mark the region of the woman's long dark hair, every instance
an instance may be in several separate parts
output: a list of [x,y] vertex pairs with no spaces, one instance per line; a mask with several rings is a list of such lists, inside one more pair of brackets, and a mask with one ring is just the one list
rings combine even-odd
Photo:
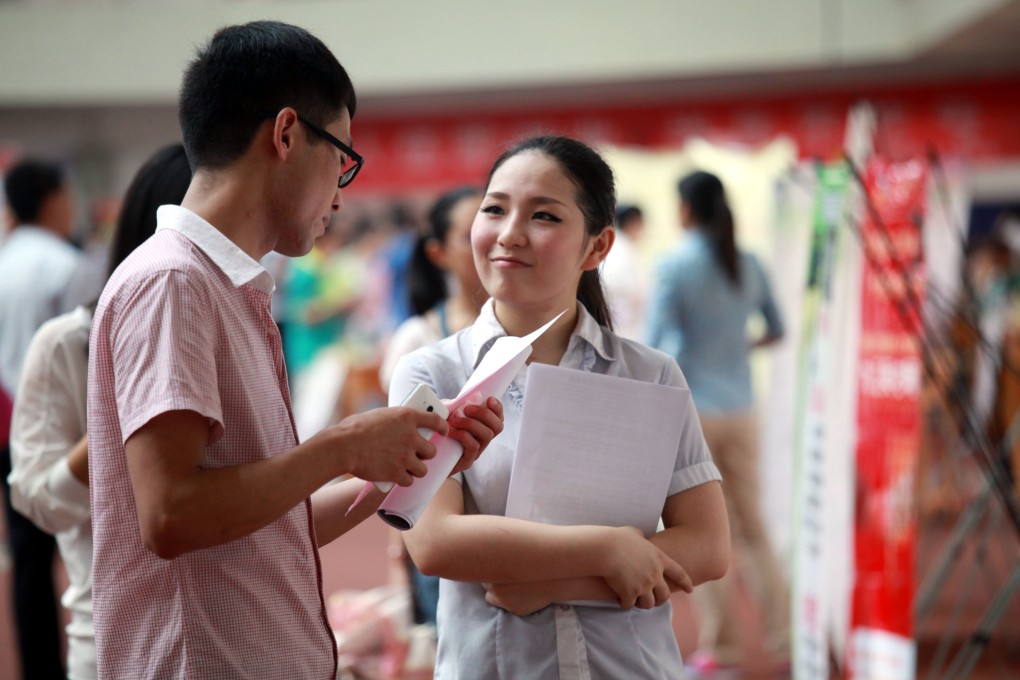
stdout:
[[687,204],[695,224],[708,235],[716,260],[723,269],[734,286],[740,287],[741,283],[738,252],[735,240],[735,229],[731,211],[727,203],[724,188],[719,178],[709,172],[697,171],[684,177],[678,184],[678,190],[681,200]]
[[178,205],[182,201],[190,183],[192,174],[183,144],[177,143],[162,147],[138,170],[124,196],[110,253],[109,274],[113,272],[133,250],[152,235],[156,229],[156,212],[159,206],[166,204]]
[[[585,220],[586,233],[590,236],[595,236],[614,224],[616,204],[615,182],[612,170],[600,155],[592,148],[577,140],[560,136],[539,136],[524,140],[506,151],[498,158],[489,174],[489,182],[498,168],[509,159],[522,153],[531,152],[543,154],[555,159],[576,187],[576,200]],[[577,298],[600,325],[612,329],[612,320],[599,272],[599,267],[582,273],[577,292]]]
[[429,241],[434,240],[445,244],[451,224],[451,214],[456,205],[468,197],[481,196],[481,189],[471,186],[464,186],[450,190],[439,197],[429,212],[427,233],[419,235],[407,267],[407,287],[413,313],[417,315],[422,315],[449,296],[444,271],[431,262],[426,251]]

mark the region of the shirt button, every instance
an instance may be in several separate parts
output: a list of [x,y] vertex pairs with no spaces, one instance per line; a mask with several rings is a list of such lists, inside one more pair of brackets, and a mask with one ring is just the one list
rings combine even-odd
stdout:
[[569,610],[570,608],[570,606],[566,604],[560,604],[559,607],[560,610],[565,611]]

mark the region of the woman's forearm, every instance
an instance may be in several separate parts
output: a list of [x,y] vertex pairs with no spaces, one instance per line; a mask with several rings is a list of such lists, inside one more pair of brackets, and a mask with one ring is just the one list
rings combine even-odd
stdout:
[[73,476],[85,486],[89,486],[88,457],[88,450],[87,435],[81,438],[72,448],[68,454],[68,466]]
[[373,485],[357,507],[350,507],[365,486],[373,483],[351,478],[326,485],[311,495],[311,502],[318,547],[326,545],[347,532],[375,513],[384,498],[385,494]]
[[455,580],[500,583],[514,583],[555,580],[598,575],[605,569],[604,553],[608,550],[607,530],[603,527],[562,527],[497,516],[481,515],[457,515],[444,518],[441,528],[418,527],[405,535],[408,550],[418,567],[423,573]]
[[709,482],[670,497],[667,501],[663,518],[667,528],[651,536],[650,541],[683,566],[694,585],[721,578],[728,568],[730,555],[730,540],[728,520],[720,484],[716,482]]

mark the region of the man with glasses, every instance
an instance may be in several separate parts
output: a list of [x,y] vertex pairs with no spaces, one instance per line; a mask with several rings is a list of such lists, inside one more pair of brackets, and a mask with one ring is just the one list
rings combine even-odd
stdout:
[[[353,181],[364,161],[352,148],[350,127],[357,100],[344,68],[320,41],[301,29],[277,22],[257,22],[220,30],[186,70],[180,95],[180,123],[194,177],[182,205],[159,208],[157,233],[131,255],[109,280],[94,318],[90,347],[88,418],[94,545],[93,595],[99,672],[103,678],[335,678],[336,648],[325,614],[318,549],[373,513],[382,496],[376,490],[350,514],[344,514],[366,480],[407,484],[424,473],[435,448],[417,433],[420,427],[447,433],[465,446],[460,467],[468,467],[503,426],[499,402],[491,401],[449,421],[408,409],[380,409],[349,417],[300,444],[296,438],[279,335],[270,313],[271,277],[257,262],[271,250],[291,257],[306,254],[342,205],[340,189]],[[361,479],[327,484],[346,475]]]

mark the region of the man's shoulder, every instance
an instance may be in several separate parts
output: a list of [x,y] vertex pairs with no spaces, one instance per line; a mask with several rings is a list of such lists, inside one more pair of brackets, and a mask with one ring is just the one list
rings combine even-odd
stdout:
[[98,305],[104,309],[111,305],[120,308],[120,303],[140,295],[164,289],[168,292],[183,287],[195,292],[197,296],[212,303],[217,287],[222,287],[223,283],[217,269],[211,265],[207,257],[186,238],[176,232],[159,231],[129,254],[111,275],[104,288]]
[[115,280],[144,278],[154,276],[161,276],[167,272],[178,271],[199,279],[207,276],[214,271],[209,265],[209,260],[191,241],[179,233],[168,230],[162,230],[157,232],[128,255],[118,267],[111,278],[111,283]]

